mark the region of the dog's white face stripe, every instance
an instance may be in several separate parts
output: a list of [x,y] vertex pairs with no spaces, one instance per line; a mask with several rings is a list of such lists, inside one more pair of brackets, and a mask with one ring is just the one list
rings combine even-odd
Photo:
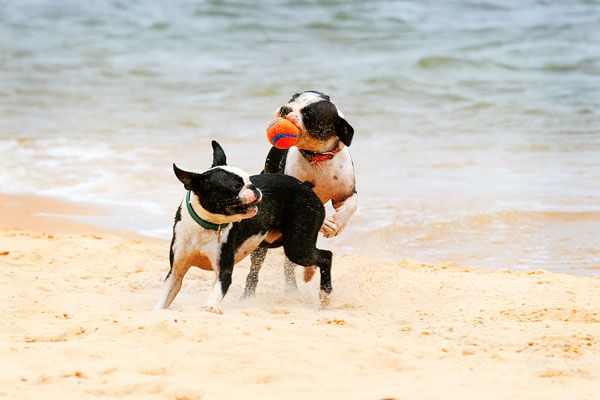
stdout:
[[[303,114],[301,110],[310,105],[322,101],[327,101],[327,98],[316,92],[307,91],[303,93],[298,96],[292,101],[285,105],[291,110],[287,115],[292,117],[292,121],[296,120],[295,124],[300,130],[305,131],[306,127],[303,120]],[[336,105],[337,114],[342,118],[345,117]],[[279,111],[282,109],[280,108],[275,112],[276,116],[280,116]]]
[[211,168],[212,169],[219,168],[241,177],[246,185],[250,184],[250,177],[248,173],[243,170],[239,168],[234,167],[225,165],[221,166],[219,166]]
[[305,107],[311,104],[325,100],[321,96],[316,93],[312,92],[304,92],[293,101],[286,105],[292,110],[288,115],[292,114],[295,118],[297,120],[296,125],[302,130],[306,130],[303,120],[303,116],[301,110]]
[[239,191],[238,197],[246,200],[249,196],[253,196],[253,192],[247,189],[247,186],[251,184],[250,177],[248,173],[243,170],[239,168],[228,166],[219,166],[213,168],[220,168],[231,173],[239,176],[243,179],[244,187]]
[[238,194],[239,198],[247,202],[251,202],[256,198],[253,190],[248,189],[248,186],[252,184],[249,174],[243,170],[235,167],[225,166],[214,167],[216,168],[220,168],[229,172],[235,174],[239,176],[243,179],[244,186]]
[[318,94],[313,92],[305,92],[300,95],[292,102],[288,104],[294,111],[298,111],[307,106],[314,103],[325,100],[324,98]]
[[[309,105],[320,101],[324,101],[325,99],[317,93],[313,92],[305,92],[300,95],[293,101],[286,105],[291,108],[293,112],[299,113],[301,109]],[[338,114],[341,118],[345,117],[336,104],[336,107]]]

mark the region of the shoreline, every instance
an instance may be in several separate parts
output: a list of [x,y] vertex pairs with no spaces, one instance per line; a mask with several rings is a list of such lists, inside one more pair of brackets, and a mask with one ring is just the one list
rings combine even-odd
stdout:
[[[0,305],[6,312],[0,326],[0,348],[6,372],[0,378],[0,396],[26,398],[77,396],[82,399],[102,397],[139,398],[280,398],[283,392],[290,399],[322,398],[467,399],[536,399],[593,398],[600,388],[600,278],[580,277],[543,271],[490,271],[450,263],[426,264],[406,259],[398,261],[341,255],[334,256],[332,305],[320,310],[317,293],[318,279],[305,284],[297,270],[299,292],[292,296],[283,294],[282,251],[270,251],[260,277],[256,299],[240,301],[249,264],[248,257],[235,266],[232,286],[223,303],[225,315],[213,315],[200,308],[210,290],[215,274],[193,268],[187,275],[182,290],[169,310],[151,312],[168,269],[168,243],[50,218],[34,216],[42,208],[61,213],[61,204],[31,198],[19,206],[19,197],[1,195],[0,213],[14,219],[0,219],[0,278],[5,289]],[[69,212],[90,213],[97,210],[71,207]]]
[[[99,219],[107,219],[113,221],[119,218],[117,213],[112,213],[110,208],[52,197],[27,194],[9,194],[0,192],[0,228],[4,226],[42,233],[46,232],[83,234],[92,232],[112,235],[155,243],[170,243],[170,237],[147,234],[138,230],[114,227],[115,223],[110,223],[113,227],[97,223]],[[588,265],[566,266],[562,268],[514,265],[510,266],[478,266],[476,262],[458,261],[450,255],[447,257],[421,261],[427,263],[464,263],[483,270],[496,271],[503,270],[507,268],[526,272],[541,268],[556,273],[562,273],[575,276],[600,277],[600,267],[594,264]],[[328,239],[319,238],[319,245],[324,248],[329,248],[336,254],[352,254],[348,246],[344,246],[344,240],[351,240],[347,237]],[[397,256],[375,255],[381,257],[398,260],[402,258],[421,259],[412,255]],[[369,238],[361,244],[369,249],[374,245]],[[364,252],[358,255],[364,257],[369,255]],[[168,215],[170,225],[173,217]],[[357,243],[350,246],[356,249]]]
[[98,207],[84,205],[81,203],[45,196],[22,194],[12,194],[0,193],[0,229],[18,229],[40,233],[65,234],[84,234],[95,233],[112,235],[154,243],[161,243],[168,242],[168,240],[142,234],[124,229],[103,227],[90,223],[73,220],[70,216],[103,216],[107,213]]

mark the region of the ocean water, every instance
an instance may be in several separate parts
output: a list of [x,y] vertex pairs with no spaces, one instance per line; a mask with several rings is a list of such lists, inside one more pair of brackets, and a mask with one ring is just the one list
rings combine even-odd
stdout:
[[225,148],[230,163],[258,174],[269,147],[264,131],[276,108],[297,91],[316,89],[329,94],[355,128],[355,141],[350,148],[356,168],[359,210],[339,237],[319,242],[336,252],[376,257],[412,258],[425,262],[451,261],[486,268],[544,269],[600,277],[600,2],[592,0],[552,1],[283,1],[78,1],[0,0],[0,192],[47,195],[90,204],[105,210],[102,215],[86,217],[86,221],[169,238],[173,214],[184,192],[172,173],[171,164],[197,171],[210,167],[210,139],[217,139]]

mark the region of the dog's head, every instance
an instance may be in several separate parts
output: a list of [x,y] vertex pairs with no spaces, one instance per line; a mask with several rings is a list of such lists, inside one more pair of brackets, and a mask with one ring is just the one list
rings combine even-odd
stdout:
[[213,160],[212,167],[203,173],[195,173],[181,170],[173,163],[173,168],[176,176],[184,185],[185,189],[193,192],[198,198],[200,209],[196,209],[198,205],[194,205],[195,212],[202,218],[210,222],[219,224],[223,223],[234,222],[253,217],[258,211],[258,204],[262,198],[262,192],[250,182],[249,175],[244,171],[238,168],[227,166],[225,152],[216,141],[212,141],[213,153]]
[[294,94],[287,104],[280,107],[276,113],[276,117],[286,118],[296,125],[300,131],[300,138],[296,146],[308,150],[319,152],[329,151],[339,140],[349,147],[353,138],[354,130],[350,124],[345,120],[343,115],[330,100],[329,96],[316,91],[304,91],[306,92]]

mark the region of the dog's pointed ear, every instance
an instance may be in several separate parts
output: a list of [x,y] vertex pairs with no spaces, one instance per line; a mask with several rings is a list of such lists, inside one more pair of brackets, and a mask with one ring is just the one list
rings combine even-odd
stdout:
[[212,142],[213,154],[213,158],[212,167],[221,166],[227,165],[226,164],[226,156],[224,151],[220,144],[214,140]]
[[343,118],[339,116],[336,126],[336,133],[339,138],[346,146],[350,146],[354,134],[354,130],[352,126]]
[[192,179],[195,174],[191,172],[186,171],[179,169],[173,162],[173,169],[176,176],[179,180],[183,183],[186,190],[192,190]]

